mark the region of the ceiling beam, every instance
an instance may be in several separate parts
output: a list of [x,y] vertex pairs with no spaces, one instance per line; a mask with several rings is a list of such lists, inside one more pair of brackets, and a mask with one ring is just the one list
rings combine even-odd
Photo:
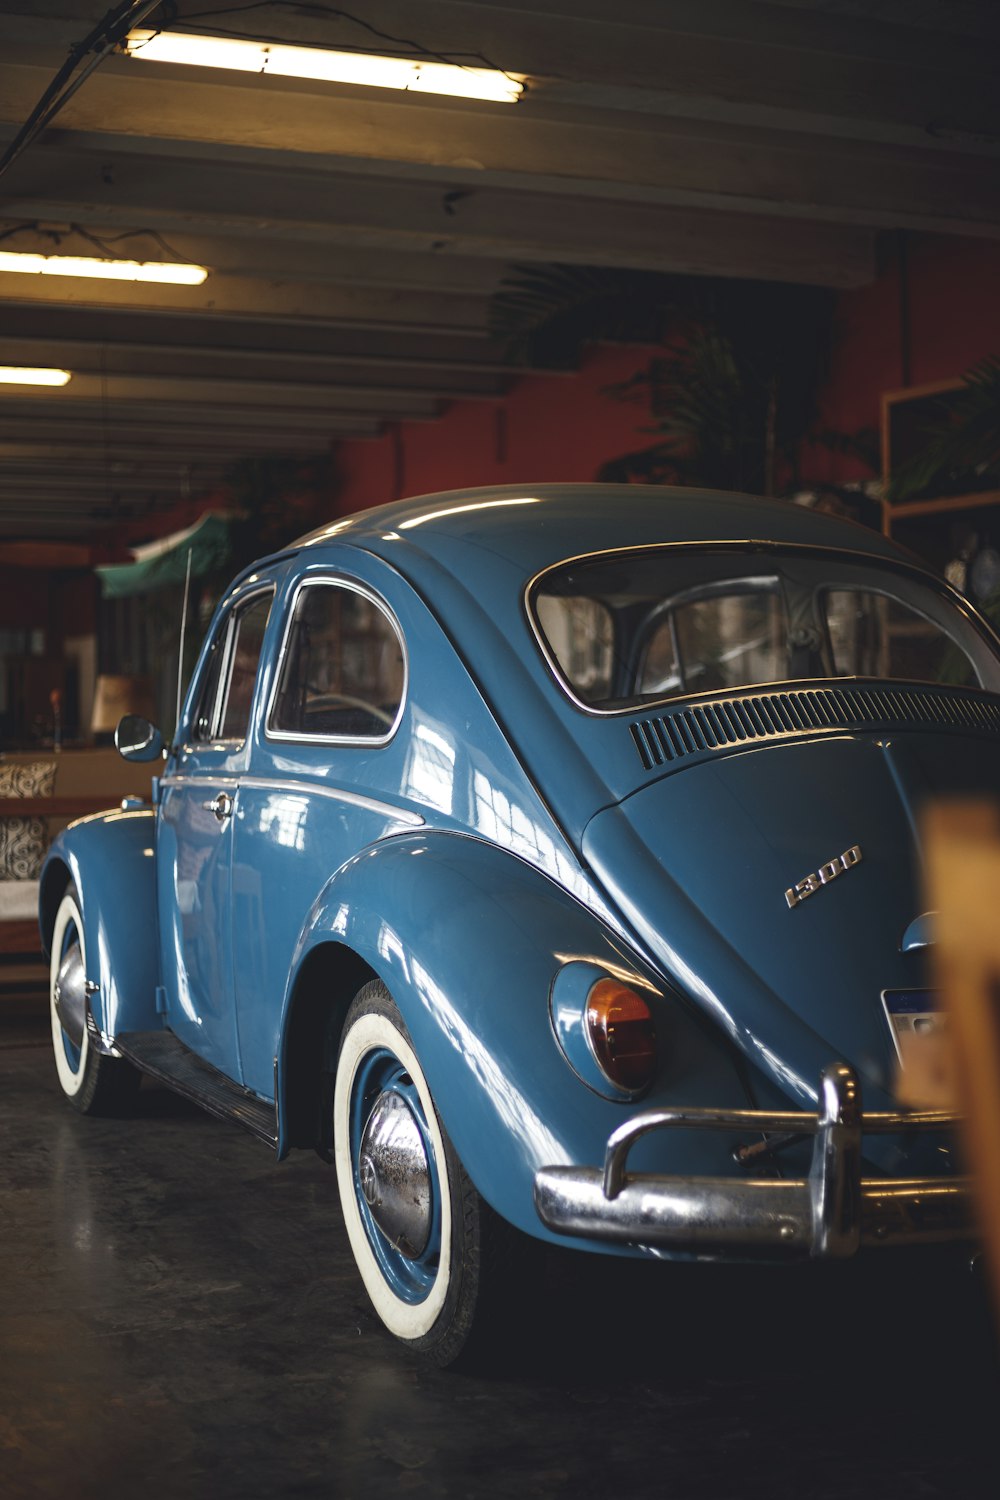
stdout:
[[[328,411],[252,407],[240,401],[236,404],[220,404],[211,408],[185,400],[142,402],[121,397],[108,405],[99,400],[70,400],[58,409],[67,417],[88,421],[98,429],[105,423],[112,430],[127,430],[132,422],[148,425],[152,421],[159,427],[179,426],[192,431],[215,424],[235,430],[266,430],[262,424],[273,420],[275,437],[280,437],[287,423],[300,432],[314,431],[318,440],[328,440],[331,434],[343,436],[352,431],[352,411],[333,407]],[[54,404],[70,387],[49,394],[49,399],[25,400],[0,396],[0,419],[51,415]],[[357,409],[358,422],[363,429],[371,421],[430,420],[433,413],[401,412],[391,403],[366,411],[362,406]]]
[[[611,26],[606,4],[544,3],[531,7],[478,0],[422,0],[416,27],[411,0],[376,0],[365,16],[388,35],[414,37],[428,50],[453,55],[483,54],[496,66],[529,75],[531,91],[518,108],[524,110],[568,83],[581,100],[588,85],[599,95],[648,96],[671,114],[710,119],[722,108],[735,123],[758,124],[761,102],[781,110],[794,130],[808,120],[849,121],[875,138],[885,131],[926,133],[928,97],[939,121],[948,121],[960,132],[976,136],[993,116],[992,88],[998,62],[998,28],[983,24],[982,8],[957,2],[928,16],[928,6],[909,6],[904,19],[882,5],[882,14],[833,12],[834,6],[753,3],[749,0],[689,0],[616,6]],[[252,8],[240,3],[192,23],[192,29],[279,36],[302,44],[373,48],[372,34],[339,11]],[[69,7],[35,5],[27,16],[6,17],[0,36],[12,56],[60,56],[80,36],[79,25],[61,17]],[[184,13],[205,9],[193,0],[180,6],[176,29],[185,29]],[[121,60],[121,69],[151,73],[152,63]],[[267,79],[271,93],[289,86],[285,80]]]
[[101,340],[92,342],[47,338],[9,338],[0,330],[0,359],[4,364],[64,368],[76,372],[120,377],[157,375],[185,379],[196,370],[199,379],[246,380],[307,386],[318,390],[350,384],[354,388],[391,393],[398,390],[413,391],[448,400],[502,394],[510,378],[472,370],[460,376],[445,369],[415,366],[404,371],[388,362],[361,364],[314,355],[300,356],[293,352],[225,351],[191,347],[167,349],[153,345],[132,345]]
[[[289,407],[299,415],[310,411],[321,423],[330,411],[378,411],[390,406],[398,416],[436,416],[440,406],[433,395],[401,388],[368,389],[356,383],[341,386],[271,381],[202,378],[198,376],[120,375],[82,370],[61,388],[44,390],[38,398],[43,404],[71,408],[78,403],[99,403],[113,413],[118,403],[205,404],[224,407],[263,408],[279,414]],[[0,387],[0,411],[5,403],[4,389],[16,390],[20,397],[29,387]]]
[[212,276],[201,286],[193,287],[95,280],[89,278],[34,276],[0,271],[0,301],[41,304],[160,308],[175,311],[211,312],[214,316],[250,315],[292,320],[333,321],[357,328],[376,327],[430,332],[433,328],[484,335],[487,327],[490,303],[483,297],[454,297],[426,292],[294,283],[235,276]]
[[512,369],[499,342],[444,333],[375,329],[360,330],[316,323],[289,325],[257,317],[222,319],[207,313],[166,312],[128,307],[116,309],[0,303],[0,338],[61,338],[109,347],[136,345],[185,351],[197,356],[204,350],[315,360],[334,359],[356,368],[408,370],[445,370],[463,373],[481,371],[509,373]]
[[[990,225],[1000,234],[1000,187],[993,157],[941,152],[929,147],[822,138],[799,121],[792,129],[580,108],[546,110],[543,92],[524,109],[495,105],[472,111],[460,101],[386,91],[274,87],[290,81],[212,71],[142,63],[111,57],[60,113],[60,129],[91,136],[104,152],[129,138],[151,155],[149,91],[156,87],[156,137],[164,154],[185,155],[204,145],[235,166],[257,152],[282,151],[289,169],[374,173],[379,165],[397,179],[424,177],[453,188],[532,186],[536,191],[655,203],[890,227],[903,224],[959,234]],[[50,80],[50,69],[8,62],[0,117],[12,125],[26,117]]]
[[52,403],[23,401],[0,397],[0,434],[27,439],[37,433],[87,434],[103,442],[109,434],[129,439],[152,435],[170,443],[187,435],[199,441],[221,435],[256,443],[269,437],[311,439],[318,449],[345,435],[373,436],[380,430],[382,414],[330,413],[317,420],[312,413],[283,413],[280,427],[272,432],[262,420],[260,411],[242,408],[212,409],[189,405],[155,406],[148,409],[139,404],[112,411],[98,403],[78,403],[75,407],[53,410]]
[[250,235],[171,232],[168,246],[155,234],[135,229],[122,238],[119,226],[87,222],[86,229],[40,230],[32,225],[19,226],[8,221],[0,225],[4,249],[29,254],[103,256],[154,261],[174,260],[209,267],[213,273],[257,281],[279,281],[426,293],[436,296],[489,299],[506,271],[506,262],[500,258],[443,256],[433,252],[294,241],[276,225]]
[[[223,235],[257,234],[259,225],[281,226],[299,242],[312,236],[337,245],[403,248],[442,256],[500,256],[509,261],[556,261],[845,286],[867,284],[874,276],[873,226],[797,221],[792,203],[770,204],[771,212],[749,211],[744,192],[711,207],[629,201],[627,161],[618,164],[620,185],[604,183],[601,191],[588,193],[580,183],[534,183],[523,178],[494,187],[482,177],[448,183],[352,174],[315,179],[308,173],[245,159],[223,171],[203,158],[159,158],[154,165],[110,142],[104,150],[73,148],[47,141],[32,148],[6,173],[4,215],[7,222],[43,220],[154,228],[170,237],[179,227]],[[263,299],[245,311],[262,322],[279,318],[278,307]],[[196,302],[174,297],[173,311],[193,313]],[[717,211],[731,206],[738,218]]]
[[293,456],[305,459],[321,458],[330,452],[329,445],[317,444],[315,437],[281,434],[280,449],[267,437],[256,439],[250,434],[222,434],[217,438],[209,434],[184,439],[181,447],[168,430],[152,430],[148,441],[130,427],[127,439],[118,434],[107,446],[100,434],[68,433],[50,429],[47,437],[32,432],[33,441],[9,438],[0,426],[0,467],[27,460],[54,473],[79,466],[99,468],[103,473],[109,464],[144,464],[180,469],[203,463],[231,464],[242,457]]

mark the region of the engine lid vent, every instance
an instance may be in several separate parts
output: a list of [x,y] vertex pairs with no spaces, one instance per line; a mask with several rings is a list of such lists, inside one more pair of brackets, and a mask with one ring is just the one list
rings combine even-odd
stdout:
[[825,730],[928,728],[1000,735],[1000,701],[962,690],[847,685],[843,687],[776,690],[704,701],[634,722],[628,728],[644,769],[650,770],[691,756],[723,750],[745,743],[769,741]]

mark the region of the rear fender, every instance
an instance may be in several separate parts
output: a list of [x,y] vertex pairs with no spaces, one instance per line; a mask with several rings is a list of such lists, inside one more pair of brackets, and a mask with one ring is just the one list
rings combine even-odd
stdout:
[[90,1002],[92,1016],[107,1040],[122,1032],[158,1029],[162,1022],[156,1011],[156,988],[158,981],[158,936],[155,879],[155,810],[145,808],[117,810],[78,820],[56,837],[47,855],[40,881],[40,919],[44,950],[48,952],[58,906],[70,881],[76,885],[83,920],[88,972],[86,977],[99,985]]
[[[554,1036],[548,1001],[555,976],[570,962],[587,964],[640,985],[657,1011],[656,1022],[676,1066],[665,1078],[687,1103],[745,1105],[746,1098],[727,1050],[698,1017],[597,917],[536,869],[495,846],[461,834],[424,833],[396,836],[355,857],[336,873],[315,905],[298,950],[283,1017],[279,1065],[279,1121],[284,1128],[290,1003],[297,973],[325,945],[383,979],[402,1015],[448,1133],[479,1192],[507,1220],[538,1237],[546,1237],[531,1200],[534,1174],[541,1165],[601,1162],[608,1135],[639,1105],[602,1098],[572,1070]],[[703,1154],[715,1148],[707,1132],[685,1133],[691,1142],[688,1171],[709,1169]],[[641,1104],[654,1102],[660,1082]]]

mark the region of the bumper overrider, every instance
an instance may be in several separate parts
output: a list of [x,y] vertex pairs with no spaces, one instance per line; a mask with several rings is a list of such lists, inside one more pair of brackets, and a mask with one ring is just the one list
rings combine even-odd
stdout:
[[[817,1113],[658,1107],[638,1114],[614,1131],[608,1140],[603,1170],[592,1167],[544,1167],[535,1174],[534,1203],[543,1224],[557,1233],[709,1255],[762,1255],[772,1258],[846,1258],[862,1246],[972,1239],[969,1180],[958,1178],[862,1178],[862,1135],[946,1131],[956,1125],[956,1117],[942,1112],[862,1113],[858,1076],[846,1064],[833,1064],[823,1072]],[[625,1171],[631,1145],[651,1131],[680,1128],[710,1129],[764,1136],[812,1136],[814,1140],[809,1177],[800,1180],[634,1175]]]

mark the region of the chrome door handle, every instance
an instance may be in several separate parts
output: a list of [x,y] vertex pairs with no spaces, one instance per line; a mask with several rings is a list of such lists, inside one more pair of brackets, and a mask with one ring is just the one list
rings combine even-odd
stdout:
[[219,823],[223,822],[232,815],[233,807],[233,799],[227,792],[220,792],[213,800],[205,804],[206,808],[213,812]]

